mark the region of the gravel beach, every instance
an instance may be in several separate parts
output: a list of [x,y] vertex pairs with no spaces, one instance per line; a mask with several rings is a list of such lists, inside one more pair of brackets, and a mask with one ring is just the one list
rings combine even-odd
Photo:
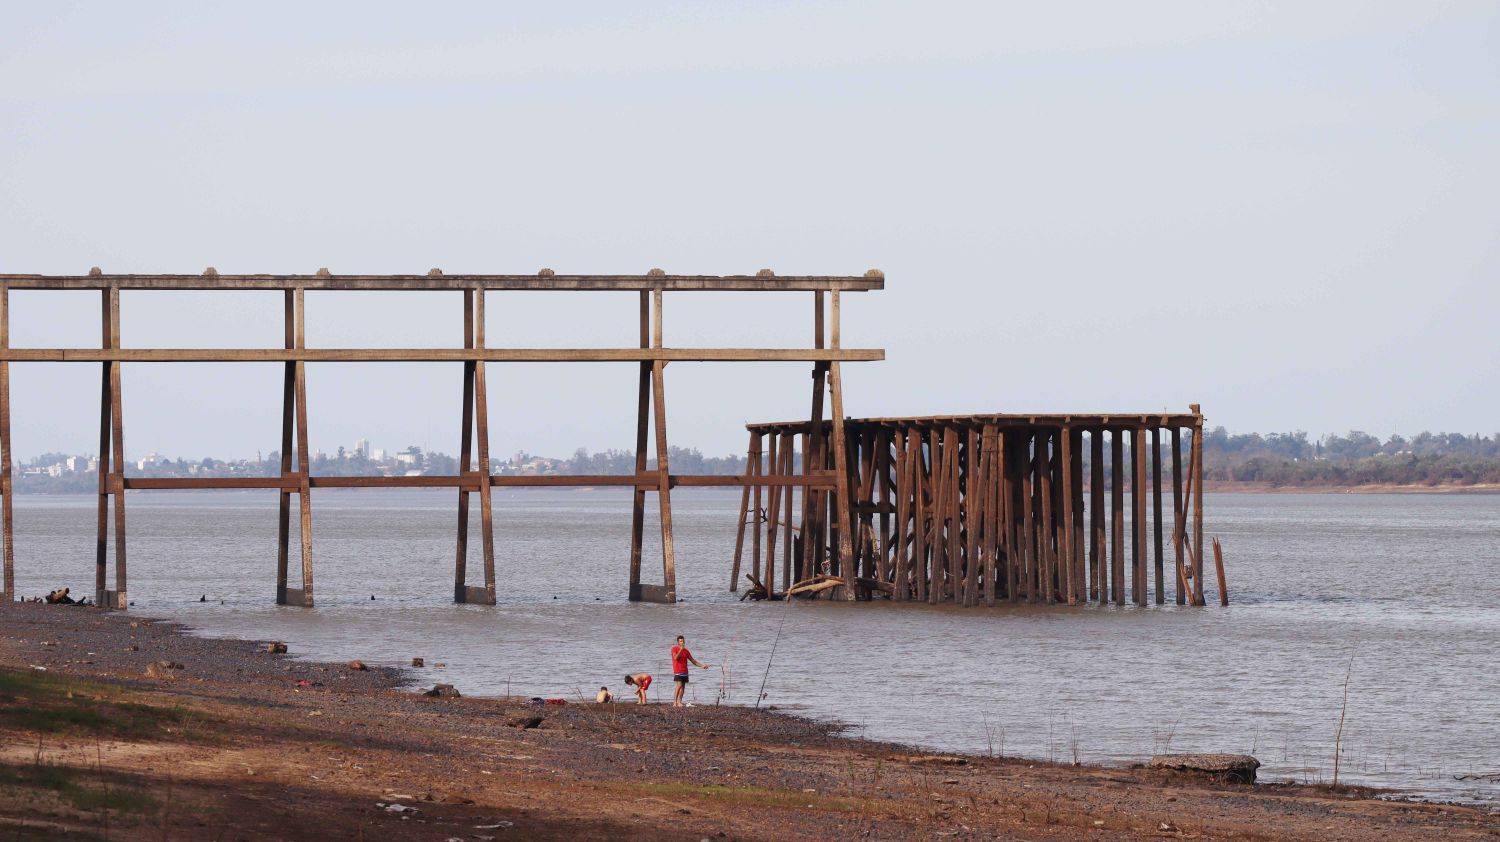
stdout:
[[194,637],[173,623],[89,608],[18,604],[0,610],[0,827],[7,838],[220,839],[587,839],[628,836],[645,839],[1432,839],[1500,838],[1500,816],[1479,809],[1378,799],[1371,791],[1288,785],[1215,783],[1164,770],[1072,766],[1006,758],[944,756],[842,736],[834,725],[748,708],[583,703],[537,706],[514,700],[426,696],[393,666],[314,663],[267,651],[267,642]]

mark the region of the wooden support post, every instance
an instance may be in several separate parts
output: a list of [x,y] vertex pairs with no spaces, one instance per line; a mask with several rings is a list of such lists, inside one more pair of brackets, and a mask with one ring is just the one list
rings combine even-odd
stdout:
[[[632,530],[628,598],[633,601],[641,600],[641,577],[646,487],[636,484],[633,493]],[[642,362],[639,367],[638,398],[638,419],[635,452],[635,472],[638,477],[646,471],[650,412],[652,363]],[[642,348],[651,347],[651,297],[648,291],[639,292],[639,341]],[[755,515],[754,550],[750,567],[752,571],[757,567],[759,544],[759,516],[760,486],[755,487]],[[757,435],[752,439],[758,444],[761,436]]]
[[[461,429],[458,467],[459,475],[472,475],[484,485],[488,486],[488,470],[480,472],[474,470],[472,448],[475,403],[474,394],[476,361],[464,361],[463,366]],[[469,523],[469,490],[461,486],[458,491],[457,540],[455,570],[454,601],[461,604],[467,601],[467,580],[466,576]],[[464,348],[475,348],[474,290],[463,291]]]
[[1077,571],[1075,561],[1075,511],[1073,503],[1075,494],[1074,475],[1074,462],[1076,457],[1073,430],[1065,425],[1061,430],[1060,436],[1063,495],[1064,513],[1063,511],[1065,588],[1066,600],[1069,605],[1076,605],[1078,601],[1077,587],[1075,580]]
[[[742,495],[732,571],[729,590],[733,592],[737,592],[743,555],[747,516],[750,500],[751,486],[747,483],[742,489]],[[745,472],[747,476],[755,476],[758,471],[758,451],[759,434],[751,432],[749,439]]]
[[1201,606],[1205,604],[1203,590],[1203,558],[1204,554],[1203,537],[1203,502],[1204,486],[1203,441],[1204,421],[1198,404],[1193,404],[1189,407],[1193,415],[1197,416],[1194,423],[1192,444],[1194,468],[1193,517],[1194,580],[1193,584],[1195,604]]
[[1221,542],[1216,536],[1212,542],[1215,559],[1216,574],[1221,607],[1229,606],[1229,600]]
[[[757,570],[760,558],[762,519],[762,484],[756,483],[753,489],[752,505],[753,509],[751,534],[752,538],[752,544],[749,567],[751,571]],[[755,473],[757,477],[765,475],[767,467],[771,468],[774,474],[774,466],[763,466],[762,444],[763,434],[756,433],[754,447]]]
[[1148,604],[1147,559],[1147,463],[1146,430],[1138,426],[1134,431],[1134,438],[1132,450],[1132,536],[1134,569],[1133,573],[1132,594],[1136,605],[1143,607]]
[[896,517],[895,550],[893,581],[893,601],[906,602],[911,594],[910,558],[908,553],[909,521],[912,516],[912,503],[913,495],[907,438],[897,428],[892,435],[895,452],[895,477]]
[[[481,477],[479,492],[480,496],[484,585],[484,594],[469,593],[465,600],[494,606],[497,596],[497,585],[495,563],[493,514],[488,426],[488,407],[485,362],[480,360],[475,362],[474,383],[477,455]],[[475,309],[474,324],[476,349],[486,348],[486,307],[485,290],[481,287],[475,291]]]
[[[299,474],[299,504],[302,575],[301,606],[313,608],[314,600],[310,494],[310,457],[308,439],[307,397],[306,386],[305,361],[299,360],[294,363],[296,434]],[[305,306],[304,289],[298,286],[294,291],[294,337],[296,349],[305,348]]]
[[1040,520],[1038,535],[1040,566],[1040,583],[1042,600],[1047,604],[1053,604],[1056,600],[1057,568],[1057,556],[1054,539],[1056,535],[1053,481],[1055,463],[1052,450],[1052,431],[1046,430],[1038,433],[1036,455],[1036,468],[1039,480]]
[[1123,605],[1125,600],[1124,561],[1123,548],[1124,538],[1123,507],[1123,470],[1124,454],[1123,429],[1116,429],[1111,432],[1112,441],[1111,494],[1112,533],[1110,578],[1111,596],[1116,605]]
[[1005,458],[1006,469],[1003,475],[1003,489],[1005,516],[1004,527],[1007,545],[1006,567],[1007,597],[1012,604],[1020,600],[1022,570],[1024,566],[1025,553],[1019,523],[1022,516],[1019,498],[1022,492],[1019,477],[1026,462],[1024,450],[1025,437],[1019,433],[1002,434],[1003,445],[1007,454]]
[[[794,583],[791,567],[792,563],[794,535],[793,524],[793,503],[794,487],[786,486],[781,490],[784,495],[783,504],[784,537],[782,566],[783,570],[783,582],[788,590]],[[795,434],[788,432],[782,435],[783,476],[792,477],[795,472],[794,452],[795,448]],[[773,585],[768,571],[766,585],[769,591]]]
[[1041,447],[1040,440],[1032,433],[1027,434],[1027,458],[1022,468],[1021,490],[1023,510],[1023,550],[1025,554],[1025,565],[1023,571],[1025,597],[1028,603],[1035,603],[1037,599],[1038,573],[1037,532],[1033,517],[1035,508],[1033,478],[1037,473],[1036,469],[1038,457],[1036,453]]
[[1000,593],[998,581],[1003,565],[1002,557],[1008,548],[1004,530],[1005,518],[1004,491],[1004,437],[994,425],[987,425],[984,432],[985,443],[983,447],[988,455],[988,471],[983,482],[987,496],[985,531],[986,565],[984,573],[985,579],[985,601],[988,606],[994,606]]
[[907,459],[911,476],[913,523],[913,551],[911,565],[916,587],[916,601],[928,601],[929,575],[927,556],[927,507],[925,497],[923,442],[920,431],[913,426],[908,432]]
[[1071,450],[1073,459],[1070,469],[1073,479],[1073,497],[1070,502],[1073,512],[1074,521],[1073,538],[1073,561],[1075,602],[1088,602],[1088,587],[1085,555],[1086,539],[1083,475],[1083,430],[1075,427],[1072,431],[1073,441]]
[[[855,573],[852,554],[851,534],[854,524],[849,518],[853,511],[851,501],[845,444],[844,411],[840,362],[830,362],[829,379],[831,406],[831,443],[834,459],[836,510],[841,513],[837,522],[840,527],[837,546],[840,575],[844,578],[843,595],[844,600],[855,600]],[[829,330],[832,349],[840,349],[840,291],[836,288],[831,292],[830,325]]]
[[[823,363],[815,363],[811,375],[813,380],[808,440],[803,455],[803,469],[805,476],[822,467],[823,450],[823,411],[827,366]],[[803,560],[808,569],[804,575],[822,572],[820,564],[823,556],[821,542],[818,537],[820,520],[819,513],[827,495],[825,491],[805,489],[802,502],[802,532],[801,539]],[[825,317],[824,292],[814,292],[814,347],[820,349],[825,346]]]
[[[112,453],[114,472],[111,488],[114,498],[115,590],[110,607],[125,610],[128,606],[127,548],[125,513],[123,423],[121,392],[122,370],[119,362],[110,369],[110,414],[112,433]],[[109,315],[111,320],[110,331],[113,348],[119,348],[121,340],[120,313],[120,289],[112,286],[108,292],[110,299]]]
[[[282,422],[279,462],[281,477],[285,481],[293,474],[292,463],[294,444],[296,394],[296,362],[284,362]],[[278,541],[275,604],[286,605],[288,601],[288,576],[290,553],[290,511],[292,492],[284,483],[278,494]],[[296,308],[294,291],[288,289],[283,292],[284,316],[284,347],[296,348]]]
[[[890,522],[893,497],[891,470],[892,452],[891,431],[884,428],[876,430],[873,442],[876,452],[875,468],[877,480],[877,493],[880,506],[879,517],[879,533],[875,576],[878,581],[885,582],[891,581],[890,544]],[[803,495],[808,493],[804,488]]]
[[[109,479],[113,475],[111,449],[111,393],[112,367],[118,363],[104,360],[101,364],[101,403],[97,479],[98,478],[95,601],[98,606],[109,607],[106,576],[109,538]],[[105,349],[112,348],[112,298],[110,289],[103,289],[101,297],[102,336],[100,345]]]
[[1184,536],[1182,526],[1184,515],[1182,451],[1181,444],[1181,428],[1173,426],[1170,432],[1172,452],[1172,477],[1174,525],[1173,544],[1175,564],[1174,590],[1176,605],[1186,605],[1187,597],[1183,584],[1185,580],[1184,559]]
[[957,604],[963,601],[962,563],[963,545],[961,538],[963,527],[960,505],[960,490],[961,444],[957,429],[951,424],[945,426],[943,433],[945,455],[944,474],[942,480],[944,488],[944,503],[948,527],[945,539],[947,562],[945,570],[948,584],[945,594]]
[[930,456],[930,464],[927,476],[931,499],[931,527],[929,537],[931,557],[928,569],[928,603],[937,604],[944,600],[948,567],[948,545],[945,534],[945,526],[947,518],[947,468],[946,461],[950,454],[943,445],[943,437],[940,430],[933,428],[928,432],[928,445]]
[[1160,605],[1164,604],[1165,598],[1164,564],[1162,477],[1163,462],[1161,450],[1160,427],[1153,426],[1150,433],[1152,458],[1152,508],[1153,512],[1155,604]]
[[[768,488],[766,539],[766,549],[764,558],[760,563],[760,576],[768,597],[774,593],[774,567],[780,518],[781,496],[785,490],[784,485],[774,484]],[[783,464],[782,447],[785,440],[784,436],[772,433],[769,440],[768,461],[771,476],[778,478],[782,476]]]
[[[8,606],[15,601],[13,529],[13,460],[11,434],[10,382],[8,361],[0,361],[0,521],[4,521],[0,528],[3,535],[3,583],[0,587],[0,606]],[[0,284],[0,349],[9,348],[8,285]]]
[[1104,583],[1106,578],[1106,522],[1104,514],[1104,462],[1104,428],[1096,428],[1090,431],[1090,500],[1089,504],[1091,524],[1089,598],[1100,603],[1108,602],[1108,590]]
[[982,479],[980,443],[979,430],[971,425],[966,430],[966,460],[963,495],[963,519],[965,526],[964,588],[963,603],[967,608],[976,605],[979,584],[981,519],[983,515],[984,486]]
[[[657,457],[659,515],[663,558],[664,593],[662,601],[671,604],[676,602],[675,581],[675,556],[670,499],[669,453],[664,392],[665,360],[655,360],[652,365],[654,421]],[[662,289],[653,289],[653,343],[655,347],[662,347],[662,326],[663,320]]]

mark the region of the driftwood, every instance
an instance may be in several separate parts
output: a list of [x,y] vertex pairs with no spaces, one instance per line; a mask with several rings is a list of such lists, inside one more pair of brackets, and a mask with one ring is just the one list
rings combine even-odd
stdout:
[[768,591],[765,586],[755,575],[747,573],[744,577],[750,582],[752,587],[741,596],[740,601],[747,599],[758,601],[764,600],[777,601],[783,600],[786,596],[784,592],[773,593]]

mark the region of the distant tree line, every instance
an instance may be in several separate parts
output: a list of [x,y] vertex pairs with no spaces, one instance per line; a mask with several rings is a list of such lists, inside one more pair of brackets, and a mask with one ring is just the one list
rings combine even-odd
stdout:
[[1204,439],[1205,478],[1212,481],[1258,483],[1278,487],[1389,485],[1419,486],[1500,484],[1500,433],[1491,436],[1423,432],[1410,438],[1394,434],[1384,441],[1360,430],[1310,441],[1305,432],[1230,435],[1222,426],[1206,432]]

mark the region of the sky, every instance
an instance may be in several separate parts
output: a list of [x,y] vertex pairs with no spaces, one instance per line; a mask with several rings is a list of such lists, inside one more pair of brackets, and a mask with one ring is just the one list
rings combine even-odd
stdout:
[[[992,412],[1153,412],[1201,403],[1210,423],[1241,431],[1500,432],[1500,277],[1500,5],[1486,2],[827,3],[9,3],[0,16],[0,272],[219,272],[458,273],[565,273],[856,274],[883,269],[886,290],[844,296],[844,346],[886,349],[886,362],[845,364],[845,412],[852,416]],[[276,364],[130,364],[123,371],[126,455],[249,457],[279,446],[280,372]],[[561,454],[634,445],[636,371],[633,364],[490,364],[491,453]],[[461,386],[459,365],[308,364],[311,445],[457,451]],[[714,454],[744,451],[746,422],[807,417],[811,395],[807,364],[672,364],[666,376],[669,439]],[[276,347],[282,339],[277,293],[134,293],[122,296],[125,347]],[[453,346],[461,341],[457,294],[308,294],[308,345]],[[624,347],[637,340],[633,295],[511,293],[489,296],[490,345]],[[667,345],[783,347],[811,344],[811,293],[667,295]],[[97,364],[12,364],[15,454],[97,450],[99,370]],[[98,347],[98,296],[81,293],[11,293],[13,346]]]

